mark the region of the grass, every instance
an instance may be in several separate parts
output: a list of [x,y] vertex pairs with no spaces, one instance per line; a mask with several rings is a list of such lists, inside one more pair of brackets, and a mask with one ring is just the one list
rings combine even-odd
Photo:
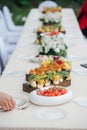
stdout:
[[[29,0],[30,1],[27,0],[28,1],[26,5],[26,6],[17,5],[16,2],[17,1],[22,1],[20,0],[0,0],[0,6],[3,5],[7,5],[12,13],[13,14],[12,17],[16,25],[22,25],[26,22],[22,19],[26,17],[27,17],[27,16],[29,12],[32,8],[37,8],[41,1],[42,3],[42,0],[37,0],[35,1],[37,2],[33,2],[36,0]],[[57,2],[59,6],[60,5],[64,8],[73,8],[77,16],[78,12],[78,11],[81,5],[84,0],[79,0],[79,3],[78,0],[55,0],[56,4]],[[24,1],[25,3],[26,0]]]

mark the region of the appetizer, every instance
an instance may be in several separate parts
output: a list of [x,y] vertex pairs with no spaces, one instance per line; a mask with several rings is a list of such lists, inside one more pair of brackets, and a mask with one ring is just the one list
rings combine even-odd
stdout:
[[[29,71],[29,74],[27,74],[26,80],[29,82],[30,86],[36,89],[39,88],[41,88],[49,86],[52,84],[59,85],[65,81],[70,81],[70,74],[71,67],[71,63],[69,61],[65,61],[64,59],[57,57],[50,57],[52,56],[48,57],[47,59],[47,57],[42,61],[40,67],[33,69]],[[69,83],[69,84],[64,85],[66,86],[70,85],[70,82]]]
[[54,31],[50,33],[43,33],[41,36],[41,44],[39,52],[40,55],[56,55],[56,56],[60,55],[64,57],[68,56],[67,55],[67,48],[68,48],[64,41],[64,35],[63,34],[58,32],[59,31]]
[[42,12],[44,13],[53,12],[61,12],[62,11],[62,7],[60,6],[56,7],[50,7],[52,8],[48,7],[45,7]]

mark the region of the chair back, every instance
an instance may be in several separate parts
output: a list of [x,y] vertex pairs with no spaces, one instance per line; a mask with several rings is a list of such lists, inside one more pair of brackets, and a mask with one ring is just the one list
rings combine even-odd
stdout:
[[6,26],[4,17],[2,12],[1,11],[0,9],[0,35],[5,41],[7,38],[7,33],[8,31]]
[[1,36],[0,39],[0,63],[2,67],[2,71],[5,65],[6,66],[8,59],[8,54],[6,49],[5,44]]
[[9,31],[20,32],[20,34],[23,29],[23,26],[20,25],[20,26],[14,24],[10,11],[8,7],[7,6],[3,6],[3,9],[2,7],[4,17],[7,27]]
[[38,7],[38,8],[41,12],[43,9],[43,8],[48,7],[57,7],[58,6],[56,2],[50,0],[46,0],[48,1],[41,2]]
[[7,6],[3,6],[3,12],[4,16],[7,26],[7,27],[9,30],[13,27],[15,26],[13,21],[12,18],[9,8]]
[[4,66],[2,61],[1,54],[0,55],[0,74],[1,76],[3,69],[4,71]]

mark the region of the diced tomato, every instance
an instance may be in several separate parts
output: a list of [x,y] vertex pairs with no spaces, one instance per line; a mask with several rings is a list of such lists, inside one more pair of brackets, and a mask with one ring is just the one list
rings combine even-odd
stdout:
[[56,35],[60,33],[57,31],[53,31],[49,34],[52,35]]
[[65,88],[59,88],[54,86],[54,87],[44,90],[40,90],[40,88],[37,92],[37,94],[41,96],[58,96],[63,95],[68,92],[67,91]]
[[59,60],[58,59],[57,64],[62,65],[63,63],[63,61]]

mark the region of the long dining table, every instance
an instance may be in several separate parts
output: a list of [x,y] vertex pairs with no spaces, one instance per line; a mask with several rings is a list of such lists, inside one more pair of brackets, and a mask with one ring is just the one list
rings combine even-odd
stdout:
[[[72,61],[71,62],[72,66],[71,75],[71,84],[68,88],[71,90],[73,95],[72,100],[64,104],[53,106],[44,106],[36,105],[30,102],[29,99],[29,93],[23,91],[23,83],[25,83],[25,74],[29,72],[29,70],[34,69],[34,68],[39,66],[39,64],[37,63],[31,62],[28,57],[30,57],[33,55],[37,55],[39,50],[39,45],[37,45],[33,42],[36,40],[36,31],[38,27],[42,25],[42,22],[38,18],[42,17],[42,13],[36,8],[35,8],[30,11],[25,24],[24,29],[21,35],[14,51],[1,77],[0,78],[0,91],[6,92],[7,93],[13,97],[19,97],[23,98],[27,100],[29,105],[30,106],[25,109],[21,110],[15,109],[11,111],[7,112],[0,112],[0,130],[87,130],[87,73],[87,69],[79,65],[82,64],[87,63],[87,46],[85,42],[77,21],[74,11],[70,8],[63,8],[62,11],[62,25],[66,31],[66,33],[64,37],[65,42],[68,47],[68,51],[67,49],[68,54],[67,58]],[[78,105],[78,104],[74,102],[74,99],[78,98],[82,98],[80,97],[85,97],[86,101],[85,102],[85,106]],[[54,111],[57,115],[57,111],[62,111],[65,115],[61,118],[57,118],[54,112],[52,116],[49,112],[52,111],[50,112]]]

